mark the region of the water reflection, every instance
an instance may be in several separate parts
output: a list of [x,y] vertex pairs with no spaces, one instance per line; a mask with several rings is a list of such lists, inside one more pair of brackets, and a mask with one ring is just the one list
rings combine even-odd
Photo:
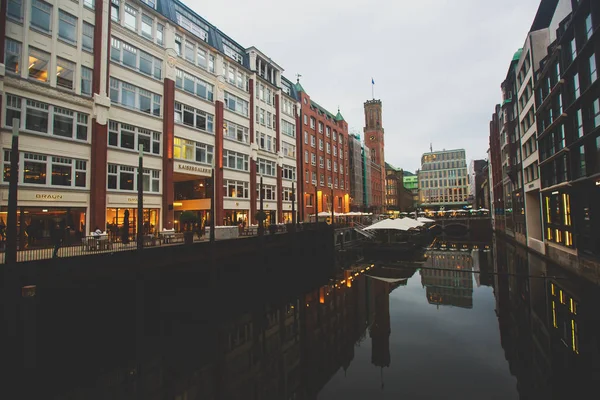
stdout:
[[[95,359],[88,359],[89,365],[76,365],[77,369],[98,371],[89,380],[69,382],[66,371],[45,371],[55,380],[64,379],[62,389],[50,393],[47,385],[42,392],[45,398],[84,399],[281,399],[450,398],[473,399],[591,398],[600,380],[600,363],[598,358],[600,319],[595,307],[600,297],[598,288],[511,245],[497,241],[491,251],[471,247],[462,251],[431,249],[422,263],[356,264],[339,270],[332,278],[298,294],[293,292],[252,305],[223,288],[193,302],[195,311],[177,312],[184,304],[175,298],[170,300],[171,307],[157,315],[158,332],[140,339],[123,327],[122,340],[129,347],[142,347],[134,359],[124,357],[98,368]],[[225,312],[219,308],[224,295],[232,297],[236,308]],[[65,352],[82,351],[63,344]],[[90,336],[90,346],[103,338]],[[104,316],[103,324],[112,324],[111,316]]]

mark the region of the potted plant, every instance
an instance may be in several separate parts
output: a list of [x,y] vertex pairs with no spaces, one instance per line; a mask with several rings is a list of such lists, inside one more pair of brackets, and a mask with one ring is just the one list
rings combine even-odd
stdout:
[[198,222],[198,217],[194,212],[190,211],[184,211],[180,217],[180,223],[183,229],[184,237],[184,244],[193,244],[193,228],[194,224]]

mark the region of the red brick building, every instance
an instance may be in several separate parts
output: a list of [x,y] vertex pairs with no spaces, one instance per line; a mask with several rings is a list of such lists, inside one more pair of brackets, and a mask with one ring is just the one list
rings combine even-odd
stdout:
[[365,146],[369,148],[370,174],[368,178],[370,182],[370,192],[367,194],[368,198],[367,203],[371,211],[375,213],[381,213],[385,211],[385,185],[386,179],[384,151],[384,131],[382,123],[382,104],[380,100],[369,100],[364,103],[365,115],[365,126],[364,130],[365,138]]
[[339,111],[334,115],[312,100],[298,81],[295,85],[296,96],[301,106],[297,124],[297,146],[300,151],[298,155],[298,208],[300,221],[310,221],[310,216],[320,212],[331,212],[332,202],[334,212],[342,213],[350,211],[349,182],[348,135],[348,125]]

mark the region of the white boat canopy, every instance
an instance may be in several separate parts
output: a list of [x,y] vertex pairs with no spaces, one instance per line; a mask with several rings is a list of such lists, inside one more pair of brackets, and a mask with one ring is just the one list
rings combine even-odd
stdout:
[[422,217],[418,217],[417,220],[418,222],[427,223],[435,222],[436,221],[428,218]]
[[376,223],[370,226],[365,228],[365,230],[394,230],[407,231],[410,229],[422,226],[423,223],[413,220],[409,218],[403,218],[401,219],[387,219]]

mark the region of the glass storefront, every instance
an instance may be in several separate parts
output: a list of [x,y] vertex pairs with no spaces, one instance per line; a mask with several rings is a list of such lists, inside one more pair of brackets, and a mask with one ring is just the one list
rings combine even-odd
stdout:
[[[122,237],[127,233],[128,237],[134,237],[137,233],[137,208],[107,208],[106,221],[106,230],[113,238]],[[144,208],[143,213],[143,220],[144,234],[154,234],[158,231],[160,210],[156,208],[148,209]],[[94,230],[98,227],[91,227],[90,231]],[[97,228],[102,229],[102,227]]]
[[196,215],[200,227],[205,226],[210,223],[210,211],[206,210],[175,210],[174,215],[174,227],[175,231],[180,232],[184,229],[183,225],[179,223],[180,217],[183,212],[188,211],[192,212]]
[[[63,243],[66,245],[79,243],[81,238],[86,235],[86,208],[54,207],[19,207],[17,210],[17,222],[18,244],[20,249],[38,247],[47,247],[52,245],[52,231],[58,223],[63,236]],[[6,239],[6,228],[8,207],[2,206],[0,209],[0,239],[3,243]]]
[[249,224],[249,214],[247,210],[224,210],[225,214],[225,219],[224,217],[223,225],[230,226],[234,226],[239,224],[240,222],[246,226]]
[[283,211],[283,221],[280,222],[287,224],[292,223],[292,215],[293,215],[292,211]]

